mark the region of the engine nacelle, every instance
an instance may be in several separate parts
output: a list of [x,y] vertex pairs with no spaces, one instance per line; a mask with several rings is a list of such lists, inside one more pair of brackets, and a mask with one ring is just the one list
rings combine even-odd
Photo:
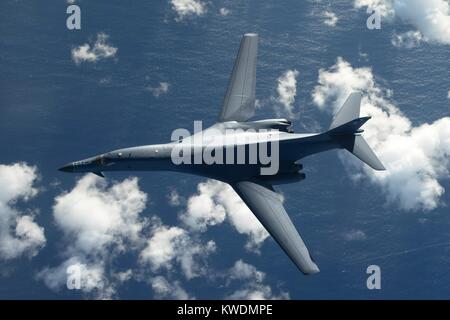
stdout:
[[306,177],[305,173],[297,172],[295,173],[280,173],[276,175],[270,176],[260,176],[259,179],[263,181],[267,182],[273,185],[276,185],[285,184],[298,182],[304,180]]

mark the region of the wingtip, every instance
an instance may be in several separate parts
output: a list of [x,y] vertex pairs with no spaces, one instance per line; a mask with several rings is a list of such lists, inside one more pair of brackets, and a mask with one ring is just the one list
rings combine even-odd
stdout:
[[374,156],[377,157],[370,163],[367,164],[373,169],[377,171],[383,171],[387,170],[383,164],[378,157]]
[[315,260],[311,254],[309,255],[312,262],[309,266],[308,270],[304,270],[306,271],[305,274],[308,275],[313,275],[320,272],[320,270]]
[[313,275],[319,273],[320,271],[320,270],[317,266],[316,264],[315,266],[307,270],[302,270],[302,273],[307,276]]

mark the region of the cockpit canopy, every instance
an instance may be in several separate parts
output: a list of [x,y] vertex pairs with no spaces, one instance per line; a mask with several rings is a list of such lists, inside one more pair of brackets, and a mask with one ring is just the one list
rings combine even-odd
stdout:
[[112,159],[109,157],[105,155],[101,155],[96,157],[95,158],[93,162],[97,165],[102,166],[103,166],[107,165],[112,162]]

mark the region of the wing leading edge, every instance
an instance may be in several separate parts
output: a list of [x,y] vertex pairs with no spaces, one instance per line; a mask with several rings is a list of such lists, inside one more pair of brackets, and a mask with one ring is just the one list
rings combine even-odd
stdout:
[[240,47],[229,82],[227,90],[219,119],[219,122],[232,121],[246,121],[255,114],[255,95],[256,73],[257,52],[258,40],[258,34],[249,33],[244,35],[241,41]]
[[234,189],[266,229],[287,254],[297,267],[305,274],[313,274],[319,272],[319,268],[313,261],[304,243],[283,206],[280,196],[275,192],[271,186],[261,184],[251,181],[242,181],[231,184]]

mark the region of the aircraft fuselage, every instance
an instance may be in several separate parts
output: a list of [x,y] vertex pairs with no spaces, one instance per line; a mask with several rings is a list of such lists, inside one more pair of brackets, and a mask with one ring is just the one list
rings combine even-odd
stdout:
[[[119,149],[82,160],[70,163],[59,170],[69,172],[93,172],[97,174],[109,171],[174,171],[194,174],[225,181],[231,181],[266,175],[271,176],[283,174],[296,174],[299,170],[299,165],[294,162],[305,156],[330,149],[335,148],[336,144],[327,135],[314,133],[310,134],[298,134],[275,130],[270,131],[262,125],[264,122],[272,124],[280,119],[269,119],[256,122],[257,126],[245,122],[245,129],[237,123],[215,125],[203,131],[171,143],[139,146]],[[273,167],[269,174],[261,174],[261,168],[269,168]],[[176,157],[181,158],[185,161],[177,162]],[[295,177],[292,182],[296,181]]]

